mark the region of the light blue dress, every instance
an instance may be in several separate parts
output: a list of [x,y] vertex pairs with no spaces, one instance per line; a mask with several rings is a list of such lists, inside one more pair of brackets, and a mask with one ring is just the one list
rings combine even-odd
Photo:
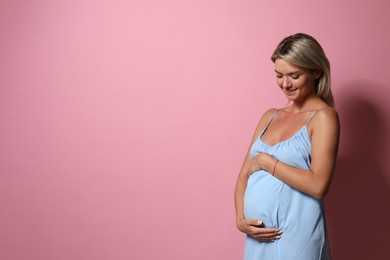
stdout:
[[[269,243],[259,242],[249,236],[246,237],[244,252],[244,260],[327,260],[331,259],[324,214],[323,201],[314,198],[295,189],[263,170],[254,173],[250,176],[248,181],[244,199],[244,214],[247,219],[256,219],[260,220],[264,223],[265,227],[276,228],[280,229],[283,233],[279,239]],[[278,110],[272,116],[257,140],[253,144],[250,150],[251,158],[262,152],[267,153],[284,163],[302,169],[309,169],[311,160],[311,141],[307,129],[307,125],[317,111],[313,113],[307,122],[295,135],[288,139],[271,146],[264,143],[261,139]]]

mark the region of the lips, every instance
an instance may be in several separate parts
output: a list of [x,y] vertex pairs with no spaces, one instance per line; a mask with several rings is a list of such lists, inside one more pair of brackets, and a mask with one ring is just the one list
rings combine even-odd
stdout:
[[284,91],[286,95],[293,95],[297,89],[285,89],[285,91]]

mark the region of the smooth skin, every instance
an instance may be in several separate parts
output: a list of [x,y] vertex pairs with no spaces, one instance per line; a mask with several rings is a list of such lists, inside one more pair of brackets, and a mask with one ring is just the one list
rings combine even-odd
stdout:
[[[317,199],[323,198],[328,191],[333,173],[337,155],[340,127],[337,112],[316,95],[315,88],[315,80],[320,77],[320,72],[307,70],[293,65],[282,59],[275,59],[276,82],[288,99],[292,104],[278,112],[262,137],[262,141],[271,146],[288,139],[301,129],[314,111],[318,111],[307,126],[312,145],[312,157],[310,169],[306,170],[296,168],[275,159],[266,153],[260,153],[251,160],[248,150],[238,177],[235,192],[236,222],[237,228],[242,232],[261,242],[272,242],[281,237],[283,231],[273,228],[263,228],[261,220],[245,219],[244,214],[244,195],[249,176],[256,171],[264,170],[270,173],[274,172],[274,176],[292,187]],[[254,133],[251,144],[256,140],[276,109],[269,109],[262,117]]]

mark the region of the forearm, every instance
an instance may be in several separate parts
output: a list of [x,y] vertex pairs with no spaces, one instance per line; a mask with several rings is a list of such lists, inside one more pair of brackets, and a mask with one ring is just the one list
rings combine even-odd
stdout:
[[310,169],[306,170],[293,167],[282,162],[278,162],[277,166],[274,172],[274,176],[279,179],[296,189],[301,191],[317,199],[320,199],[325,196],[330,182],[330,177],[329,179],[319,174],[314,172]]
[[235,200],[236,220],[241,220],[245,218],[244,215],[244,197],[248,179],[247,175],[241,173],[238,177],[234,196]]
[[320,172],[313,171],[312,169],[299,169],[277,160],[271,157],[264,165],[264,170],[265,170],[290,186],[311,196],[315,198],[320,199],[325,195],[328,189],[330,182],[333,169],[325,169],[324,171]]

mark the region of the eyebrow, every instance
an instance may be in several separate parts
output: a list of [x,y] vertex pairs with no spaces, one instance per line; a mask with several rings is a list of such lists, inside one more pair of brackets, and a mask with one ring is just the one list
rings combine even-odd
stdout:
[[[294,71],[287,74],[288,75],[295,74],[299,74],[303,72],[301,71],[297,70],[299,71]],[[284,74],[280,72],[279,72],[275,69],[274,71],[279,74]]]

